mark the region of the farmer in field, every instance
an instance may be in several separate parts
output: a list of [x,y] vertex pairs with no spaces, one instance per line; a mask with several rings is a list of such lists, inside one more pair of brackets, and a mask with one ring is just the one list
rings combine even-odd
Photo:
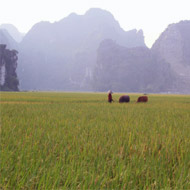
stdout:
[[112,97],[113,92],[110,90],[108,92],[108,102],[112,103],[110,102],[114,101]]

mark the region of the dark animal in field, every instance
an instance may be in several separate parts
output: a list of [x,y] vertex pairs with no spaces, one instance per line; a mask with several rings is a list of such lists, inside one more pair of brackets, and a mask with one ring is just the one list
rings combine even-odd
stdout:
[[119,98],[119,103],[130,102],[130,97],[128,95],[124,95]]
[[139,98],[138,96],[137,102],[148,102],[148,97],[146,96],[140,96]]

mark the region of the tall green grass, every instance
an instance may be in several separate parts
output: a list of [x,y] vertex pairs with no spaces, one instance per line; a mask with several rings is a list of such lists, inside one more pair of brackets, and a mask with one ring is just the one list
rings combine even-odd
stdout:
[[113,94],[115,102],[111,104],[107,102],[107,94],[102,93],[54,93],[20,92],[18,93],[1,93],[0,106],[1,125],[0,144],[0,189],[110,189],[190,189],[190,96],[168,95],[148,95],[149,99],[149,103],[135,103],[139,94],[130,94],[131,102],[127,104],[121,104],[117,102],[121,94]]

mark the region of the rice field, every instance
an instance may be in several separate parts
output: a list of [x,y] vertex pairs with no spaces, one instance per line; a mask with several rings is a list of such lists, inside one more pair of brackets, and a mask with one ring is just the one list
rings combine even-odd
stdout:
[[0,97],[0,115],[1,119],[0,138],[0,189],[55,189],[156,189],[190,189],[190,95],[148,95],[149,103],[136,103],[137,97],[141,94],[128,94],[131,100],[130,103],[118,103],[119,96],[124,94],[114,93],[113,95],[114,103],[107,103],[107,93],[73,93],[39,92],[1,92]]

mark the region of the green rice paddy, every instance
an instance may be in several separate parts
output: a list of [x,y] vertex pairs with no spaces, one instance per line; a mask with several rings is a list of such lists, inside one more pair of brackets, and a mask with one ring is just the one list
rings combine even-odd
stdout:
[[38,92],[19,92],[17,93],[5,92],[0,94],[0,115],[1,119],[0,138],[0,189],[40,189],[123,189],[190,189],[190,96],[180,95],[148,95],[149,101],[146,103],[135,103],[140,94],[129,94],[131,102],[121,104],[117,101],[122,94],[117,93],[113,95],[114,103],[107,103],[107,93],[72,93]]

